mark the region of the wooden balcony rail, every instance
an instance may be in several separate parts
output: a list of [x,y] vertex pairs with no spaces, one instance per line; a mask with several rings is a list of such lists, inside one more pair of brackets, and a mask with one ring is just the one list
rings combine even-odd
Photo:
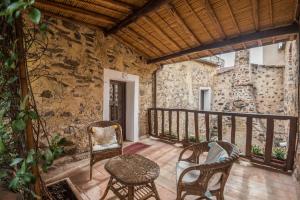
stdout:
[[[241,149],[241,156],[245,157],[255,163],[287,172],[293,170],[296,149],[296,145],[298,126],[298,118],[293,116],[271,115],[267,114],[245,113],[222,112],[181,109],[155,108],[150,108],[148,111],[148,119],[149,135],[155,137],[185,144],[193,142],[199,142],[201,137],[208,141],[212,140],[211,135],[211,124],[212,116],[216,116],[217,140],[221,140],[224,139],[223,126],[223,118],[230,118],[230,120],[231,132],[227,135],[230,135],[230,142],[236,144],[237,140],[237,136],[236,132],[237,126],[236,119],[237,117],[246,119],[245,123],[246,126],[245,135],[243,149]],[[278,159],[273,156],[274,140],[274,129],[275,121],[288,121],[288,139],[286,147],[286,158],[281,160]],[[255,120],[265,120],[266,124],[265,143],[263,147],[264,151],[262,155],[257,155],[252,152],[253,133],[253,125]],[[203,116],[203,124],[199,124],[199,115]],[[205,132],[200,134],[199,127],[205,127]],[[193,128],[189,125],[191,118],[193,118]],[[190,137],[193,137],[193,141],[191,141]],[[167,122],[168,126],[164,127]]]

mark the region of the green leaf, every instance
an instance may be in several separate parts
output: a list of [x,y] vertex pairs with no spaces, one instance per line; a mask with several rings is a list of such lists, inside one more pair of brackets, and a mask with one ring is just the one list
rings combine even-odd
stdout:
[[22,101],[20,103],[20,110],[25,110],[26,108],[26,107],[29,97],[27,94]]
[[28,164],[32,164],[35,163],[34,157],[35,153],[34,150],[31,150],[28,154],[26,159],[26,163]]
[[6,149],[5,145],[1,137],[0,139],[0,154],[1,154],[5,153]]
[[48,27],[47,24],[43,23],[39,26],[40,31],[44,33],[44,31],[45,33]]
[[28,15],[32,22],[36,24],[39,24],[41,17],[41,13],[38,9],[34,8],[32,8]]
[[21,167],[20,171],[19,169],[18,172],[19,173],[24,174],[25,173],[27,168],[26,161],[23,161]]
[[20,182],[20,178],[17,176],[11,180],[9,184],[9,188],[14,191],[15,191],[19,188]]
[[0,180],[4,178],[8,175],[6,171],[2,170],[0,172]]
[[38,116],[36,112],[34,111],[29,111],[28,114],[30,118],[34,120],[38,119]]
[[12,129],[17,132],[22,131],[26,128],[26,124],[24,120],[22,119],[16,119],[18,120],[14,120],[12,123]]
[[16,158],[11,162],[10,166],[14,166],[18,164],[22,161],[23,161],[23,158]]

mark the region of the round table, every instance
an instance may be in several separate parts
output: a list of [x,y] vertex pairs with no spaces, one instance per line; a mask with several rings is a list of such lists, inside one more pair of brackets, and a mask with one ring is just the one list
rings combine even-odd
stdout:
[[112,190],[116,196],[117,196],[121,199],[126,199],[130,200],[137,199],[147,199],[151,197],[155,197],[155,199],[160,199],[155,185],[154,180],[159,176],[160,170],[159,166],[154,162],[140,155],[136,154],[132,154],[130,155],[122,155],[111,159],[105,164],[105,168],[111,176],[109,182],[103,195],[101,199],[105,198],[109,190]]

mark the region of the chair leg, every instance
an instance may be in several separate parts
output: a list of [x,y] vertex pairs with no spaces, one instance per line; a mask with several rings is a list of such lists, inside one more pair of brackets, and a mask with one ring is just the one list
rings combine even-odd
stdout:
[[182,192],[181,188],[178,187],[177,190],[177,195],[176,200],[181,200],[182,198],[181,199]]
[[223,191],[221,191],[216,194],[216,199],[219,200],[224,200],[224,196]]
[[92,179],[92,172],[93,168],[92,163],[90,163],[90,182]]

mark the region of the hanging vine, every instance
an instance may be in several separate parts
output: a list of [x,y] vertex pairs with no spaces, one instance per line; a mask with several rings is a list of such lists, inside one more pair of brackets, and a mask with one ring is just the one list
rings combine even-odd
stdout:
[[[37,39],[36,35],[45,33],[46,25],[41,22],[41,12],[37,9],[33,7],[34,0],[2,0],[0,4],[0,103],[0,181],[12,191],[20,193],[24,199],[42,198],[39,191],[42,190],[43,194],[47,194],[46,190],[39,174],[39,169],[46,171],[56,158],[62,154],[63,150],[61,146],[64,140],[57,135],[50,139],[45,130],[44,124],[38,112],[28,76],[27,60],[36,63],[47,47],[46,43]],[[48,140],[48,147],[39,148],[39,139],[42,133]],[[35,54],[33,55],[29,53],[29,48],[34,48]]]

